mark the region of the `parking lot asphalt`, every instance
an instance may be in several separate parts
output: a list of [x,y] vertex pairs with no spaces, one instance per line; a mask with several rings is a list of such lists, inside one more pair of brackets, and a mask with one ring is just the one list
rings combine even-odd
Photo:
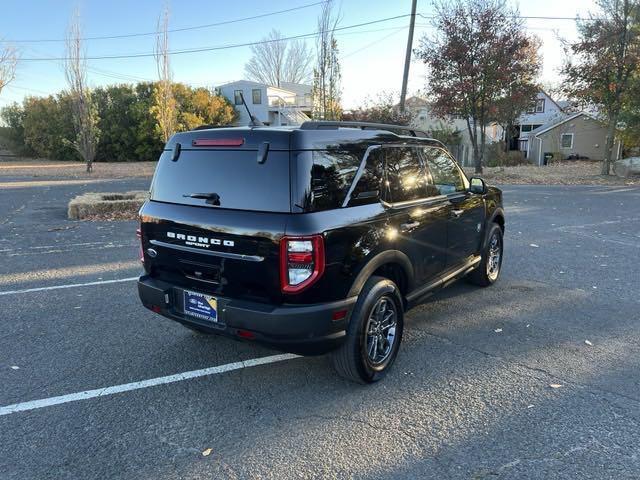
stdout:
[[[485,290],[459,282],[408,313],[405,337],[395,366],[382,382],[369,386],[354,385],[335,376],[326,357],[297,358],[244,368],[92,398],[8,413],[3,407],[271,356],[278,353],[252,344],[196,334],[141,308],[132,278],[139,274],[134,222],[72,222],[65,219],[66,201],[83,191],[125,191],[147,187],[148,180],[140,179],[76,184],[57,183],[0,190],[0,414],[0,479],[317,478],[551,479],[562,478],[640,478],[640,189],[622,187],[504,186],[507,221],[503,272],[499,283]],[[43,289],[76,284],[73,288]],[[123,282],[80,285],[115,280]]]

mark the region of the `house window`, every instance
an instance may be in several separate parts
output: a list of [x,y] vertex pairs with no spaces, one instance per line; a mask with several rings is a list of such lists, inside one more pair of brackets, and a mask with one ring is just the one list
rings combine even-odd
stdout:
[[568,133],[566,134],[562,134],[561,137],[561,147],[565,149],[571,149],[573,148],[574,138],[574,134],[572,133]]
[[259,89],[253,89],[252,92],[252,100],[253,104],[260,104],[262,103],[262,99],[261,95],[262,91]]
[[531,132],[532,130],[532,125],[522,125],[522,132]]
[[242,90],[235,90],[234,93],[234,101],[235,105],[241,105],[243,104],[242,99]]
[[545,99],[539,99],[536,101],[535,108],[535,113],[544,113],[545,109]]

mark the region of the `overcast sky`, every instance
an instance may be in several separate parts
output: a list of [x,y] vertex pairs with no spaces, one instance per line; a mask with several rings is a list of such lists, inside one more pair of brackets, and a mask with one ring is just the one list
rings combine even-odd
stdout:
[[[22,42],[26,40],[58,40],[64,37],[69,18],[76,5],[80,6],[85,36],[108,36],[153,32],[159,12],[164,4],[164,0],[111,1],[93,0],[2,0],[0,20],[0,38],[16,42],[23,58],[15,82],[0,94],[0,107],[29,95],[41,95],[56,92],[65,87],[61,64],[57,60],[31,61],[27,59],[60,57],[64,55],[64,43],[57,41]],[[343,104],[347,108],[356,106],[368,96],[373,96],[382,91],[397,93],[400,89],[408,28],[408,17],[341,31],[337,36],[341,53],[343,77]],[[226,25],[171,33],[171,50],[220,46],[259,40],[273,28],[280,30],[285,37],[315,32],[320,5],[315,5],[290,12]],[[228,21],[313,4],[319,0],[234,0],[174,0],[170,3],[171,13],[170,28],[181,28]],[[244,65],[251,55],[248,46],[228,49],[177,55],[171,57],[175,80],[198,86],[214,86],[244,77]],[[527,20],[528,29],[543,40],[544,70],[542,80],[546,83],[558,83],[557,71],[562,61],[562,50],[557,36],[573,39],[576,33],[574,20]],[[122,59],[91,60],[89,80],[93,86],[155,78],[155,64],[152,57]],[[348,26],[410,13],[411,0],[337,0],[341,13],[340,26]],[[576,17],[594,9],[593,0],[538,0],[520,5],[521,14],[527,16]],[[114,39],[91,40],[87,42],[88,56],[152,53],[155,37],[148,35]],[[420,63],[412,62],[408,93],[413,94],[424,87],[425,71]],[[415,43],[430,30],[429,21],[418,16]],[[432,13],[431,0],[418,0],[418,12],[424,15]]]

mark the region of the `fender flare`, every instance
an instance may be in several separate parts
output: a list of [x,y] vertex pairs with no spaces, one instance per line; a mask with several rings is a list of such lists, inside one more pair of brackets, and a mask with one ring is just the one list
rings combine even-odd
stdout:
[[360,271],[356,277],[348,293],[348,297],[358,296],[365,283],[378,268],[386,264],[395,263],[400,265],[404,272],[407,278],[407,291],[412,291],[414,286],[414,271],[413,266],[407,255],[400,251],[396,250],[387,250],[372,257],[364,267]]
[[496,217],[500,216],[504,219],[505,218],[504,209],[501,207],[497,207],[493,212],[489,218],[485,226],[485,233],[482,245],[482,251],[484,251],[487,245],[488,239],[489,226],[495,221]]

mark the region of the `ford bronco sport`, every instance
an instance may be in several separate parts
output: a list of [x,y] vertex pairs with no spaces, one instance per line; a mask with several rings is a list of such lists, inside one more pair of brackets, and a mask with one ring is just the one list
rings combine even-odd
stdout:
[[164,148],[152,182],[150,199],[140,210],[141,253],[145,271],[138,284],[139,296],[146,307],[193,330],[259,342],[281,350],[302,354],[331,353],[338,373],[354,381],[366,383],[380,379],[394,362],[403,334],[405,311],[432,293],[463,276],[484,287],[497,281],[501,268],[504,225],[501,190],[486,186],[481,178],[468,179],[441,143],[407,127],[347,122],[307,122],[298,127],[245,127],[204,129],[175,134]]

